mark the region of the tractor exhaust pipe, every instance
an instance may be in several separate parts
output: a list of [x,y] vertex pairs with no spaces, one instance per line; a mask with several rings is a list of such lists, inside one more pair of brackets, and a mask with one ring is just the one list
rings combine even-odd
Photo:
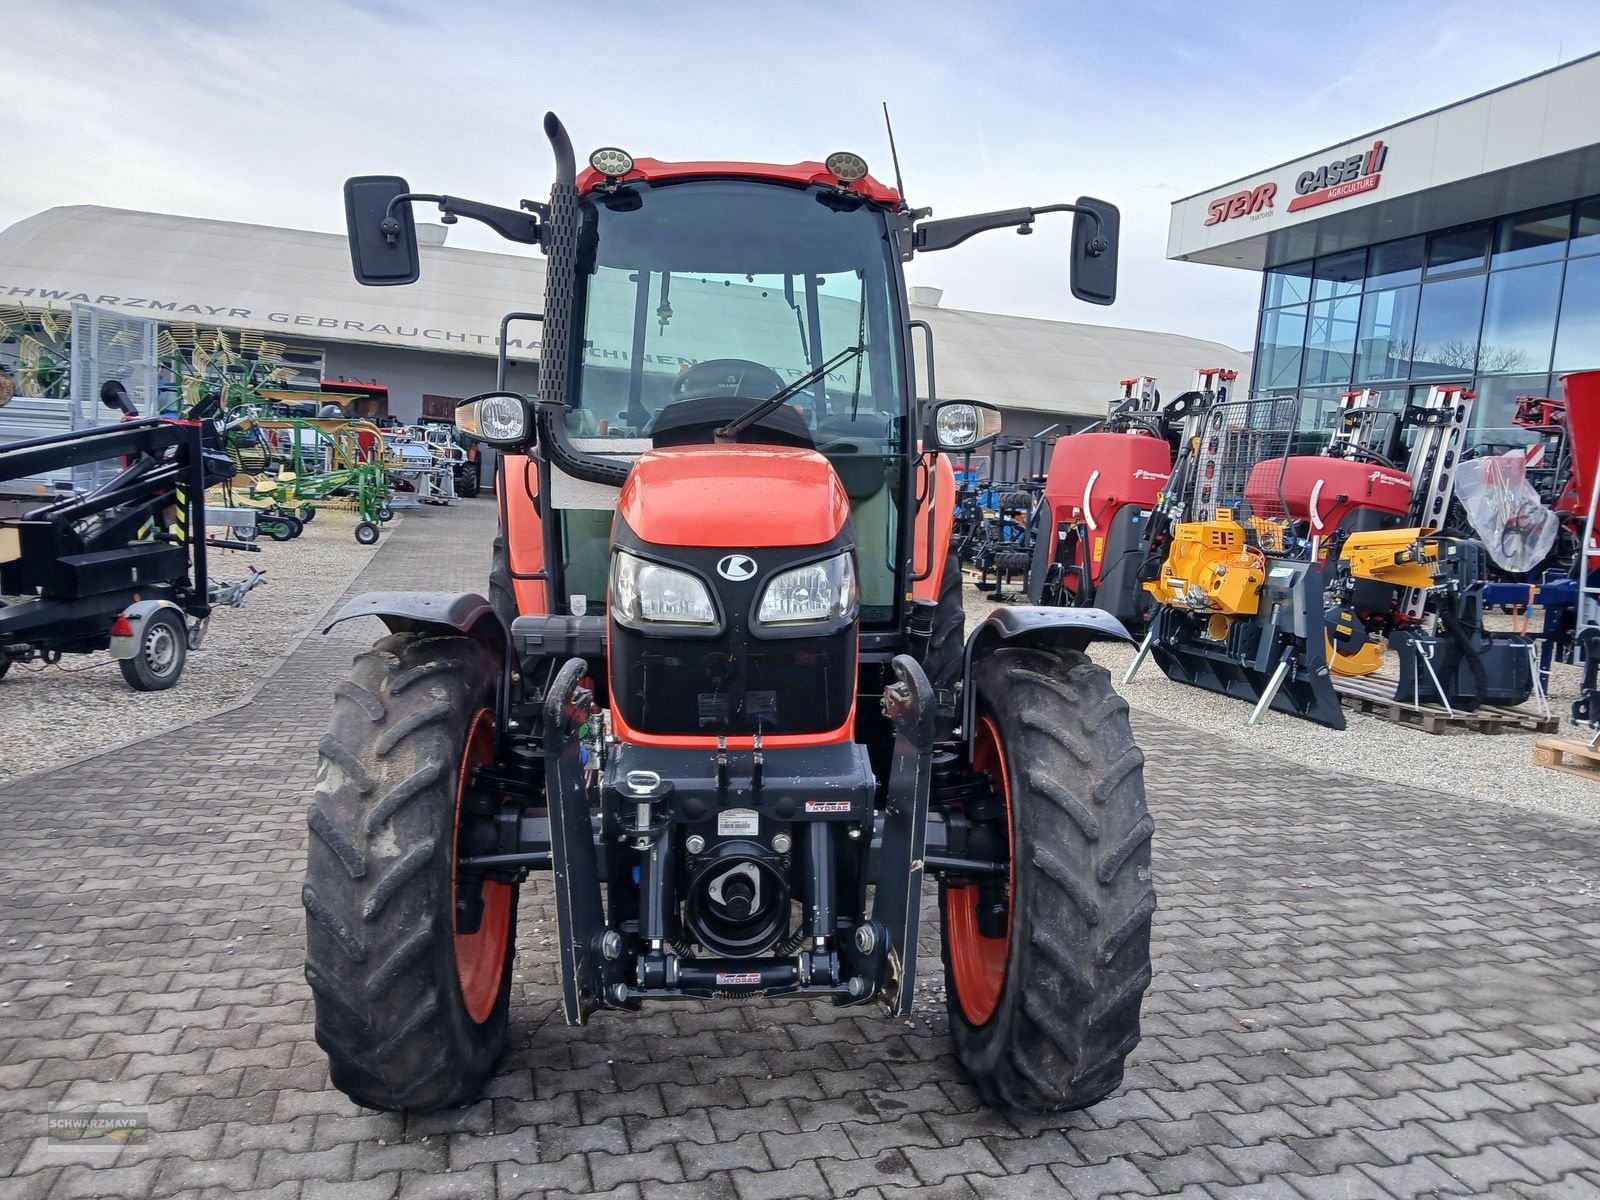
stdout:
[[[556,169],[546,226],[550,231],[545,243],[548,264],[543,322],[545,345],[561,348],[567,346],[573,324],[573,279],[576,274],[577,237],[579,224],[575,158],[569,134],[556,114],[547,111],[543,124],[554,157]],[[541,356],[539,375],[540,393],[537,421],[537,438],[556,467],[567,474],[585,481],[618,488],[627,480],[628,465],[577,449],[568,436],[564,419],[569,388],[567,354],[559,352]]]
[[575,157],[570,138],[562,122],[554,112],[546,112],[543,122],[544,131],[551,145],[556,167],[556,185],[575,185],[576,172]]

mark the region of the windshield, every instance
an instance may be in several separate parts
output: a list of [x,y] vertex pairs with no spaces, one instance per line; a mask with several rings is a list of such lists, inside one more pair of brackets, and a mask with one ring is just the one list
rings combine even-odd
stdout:
[[706,181],[596,193],[583,200],[579,277],[585,344],[569,399],[569,431],[577,436],[648,437],[656,414],[673,402],[708,397],[737,397],[755,404],[840,358],[786,401],[827,455],[896,452],[904,429],[901,354],[893,303],[892,251],[883,214],[858,199],[819,188],[801,189],[753,182]]

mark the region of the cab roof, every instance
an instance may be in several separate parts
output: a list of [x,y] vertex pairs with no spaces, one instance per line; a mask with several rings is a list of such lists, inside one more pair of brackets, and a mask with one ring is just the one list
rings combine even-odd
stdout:
[[[633,169],[619,179],[623,182],[636,180],[652,183],[702,178],[744,179],[803,185],[828,185],[855,192],[874,202],[894,208],[900,207],[901,198],[898,192],[874,179],[870,174],[850,184],[841,184],[820,161],[808,161],[792,164],[776,164],[710,161],[666,162],[648,158],[634,159]],[[591,193],[607,178],[587,165],[577,176],[576,185],[579,195]]]

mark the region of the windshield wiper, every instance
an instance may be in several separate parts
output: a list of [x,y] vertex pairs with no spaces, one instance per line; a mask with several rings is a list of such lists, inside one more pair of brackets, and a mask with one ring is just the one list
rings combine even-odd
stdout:
[[717,443],[735,443],[740,433],[776,410],[790,398],[850,359],[861,354],[864,348],[861,344],[844,349],[825,363],[781,389],[770,397],[761,401],[730,423],[716,430],[714,437]]

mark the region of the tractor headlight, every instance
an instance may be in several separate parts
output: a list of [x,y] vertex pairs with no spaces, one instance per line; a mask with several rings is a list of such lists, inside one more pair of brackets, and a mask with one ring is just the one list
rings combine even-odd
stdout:
[[858,590],[853,555],[848,550],[828,559],[782,572],[768,583],[757,610],[756,621],[760,625],[779,626],[826,622],[830,623],[847,622],[854,618],[858,609]]
[[460,431],[493,445],[520,447],[528,441],[531,431],[530,406],[523,396],[509,392],[491,392],[474,397],[459,404],[456,409],[456,425]]
[[619,550],[614,554],[609,587],[609,611],[623,626],[638,629],[651,625],[682,626],[716,626],[716,611],[706,584],[690,573],[650,561]]
[[825,169],[836,178],[845,183],[858,181],[868,175],[868,167],[862,156],[846,151],[840,151],[829,154],[824,163]]
[[993,406],[979,402],[954,401],[937,404],[932,411],[928,431],[931,448],[948,451],[970,449],[995,437],[1001,431],[1001,414]]
[[590,166],[600,174],[611,179],[618,179],[628,174],[634,168],[634,161],[630,155],[618,148],[612,147],[602,147],[591,154],[589,160]]

